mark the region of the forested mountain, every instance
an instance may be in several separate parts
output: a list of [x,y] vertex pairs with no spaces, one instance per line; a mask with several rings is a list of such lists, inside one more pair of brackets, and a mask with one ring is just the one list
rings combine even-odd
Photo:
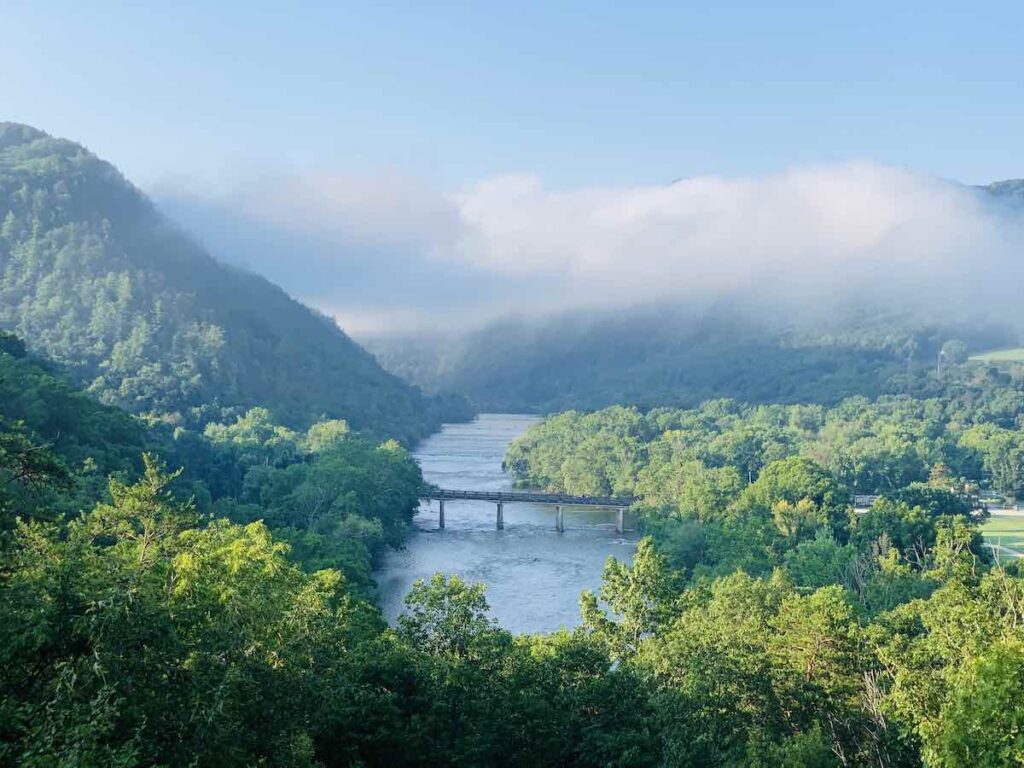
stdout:
[[597,409],[613,404],[652,406],[694,406],[705,400],[724,397],[759,403],[834,403],[853,395],[873,396],[906,391],[908,385],[919,395],[941,347],[949,341],[961,340],[973,350],[1014,344],[1016,336],[1008,329],[979,324],[924,323],[905,316],[888,317],[868,311],[788,324],[765,320],[737,305],[723,305],[699,311],[668,307],[632,309],[613,314],[589,315],[581,313],[537,321],[509,320],[466,334],[368,339],[364,341],[387,369],[427,389],[460,392],[482,410],[549,412],[568,409]]
[[405,439],[414,439],[436,428],[447,409],[461,409],[458,400],[427,397],[380,368],[374,359],[341,331],[332,320],[307,308],[261,277],[222,265],[162,216],[145,196],[110,165],[73,142],[54,138],[25,125],[0,122],[0,327],[15,331],[34,350],[63,365],[98,399],[134,412],[170,414],[187,423],[201,423],[230,409],[266,406],[285,424],[303,427],[322,417],[345,418],[356,428]]
[[[935,366],[938,353],[947,342],[961,341],[973,352],[1021,343],[1021,320],[1014,306],[993,307],[983,288],[965,286],[956,304],[914,284],[885,295],[886,285],[877,285],[859,291],[787,292],[769,287],[720,295],[700,301],[627,306],[613,310],[578,310],[544,318],[510,317],[470,331],[369,337],[362,340],[386,369],[431,391],[451,391],[466,395],[480,410],[549,412],[571,409],[592,410],[619,403],[641,406],[694,406],[708,399],[727,397],[755,403],[836,403],[847,397],[902,393],[927,394],[926,372]],[[1024,199],[1024,179],[999,181],[973,190],[978,199],[1014,218]],[[991,205],[993,197],[1006,205]]]

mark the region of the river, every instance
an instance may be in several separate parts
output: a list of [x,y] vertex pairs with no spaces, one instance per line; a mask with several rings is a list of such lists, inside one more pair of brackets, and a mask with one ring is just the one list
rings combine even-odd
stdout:
[[[505,629],[515,632],[547,632],[579,623],[578,596],[585,589],[599,589],[602,566],[609,555],[630,560],[637,540],[633,533],[616,534],[614,511],[582,508],[566,508],[564,534],[554,531],[554,507],[523,503],[505,504],[505,530],[496,531],[494,503],[450,500],[446,504],[446,529],[437,529],[437,504],[422,504],[413,521],[414,529],[403,549],[387,553],[374,576],[378,584],[378,599],[385,614],[392,622],[402,609],[402,600],[414,581],[440,571],[485,584],[492,614]],[[512,480],[500,467],[506,446],[540,419],[534,416],[510,414],[483,414],[471,423],[445,425],[439,432],[423,441],[415,452],[426,481],[445,488],[464,490],[512,490]]]

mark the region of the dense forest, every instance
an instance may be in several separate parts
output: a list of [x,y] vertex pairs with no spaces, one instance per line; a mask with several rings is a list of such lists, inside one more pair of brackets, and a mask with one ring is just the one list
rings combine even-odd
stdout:
[[[817,405],[750,405],[716,399],[693,409],[610,408],[594,413],[569,412],[550,417],[510,446],[504,463],[526,484],[573,493],[635,495],[634,510],[646,535],[631,566],[610,559],[599,595],[582,595],[584,626],[607,643],[613,657],[644,675],[661,715],[660,756],[666,765],[1018,765],[1024,760],[1019,731],[1023,719],[1024,633],[1021,629],[1024,588],[1015,551],[983,545],[977,526],[986,518],[983,495],[1024,498],[1024,388],[1019,367],[1009,371],[969,365],[947,372],[940,398],[851,398],[830,409]],[[854,512],[853,493],[877,496],[869,508]]]
[[257,406],[270,407],[281,422],[301,429],[322,418],[344,418],[356,428],[412,441],[434,430],[442,421],[468,417],[466,405],[457,398],[427,397],[380,368],[372,357],[346,336],[332,320],[305,307],[262,278],[220,264],[163,217],[146,198],[111,166],[80,146],[19,124],[0,123],[0,327],[17,332],[33,350],[66,367],[83,387],[102,401],[138,413],[162,414],[180,423],[201,424]]
[[614,494],[663,499],[714,472],[737,488],[753,481],[771,462],[799,456],[817,463],[851,494],[878,494],[925,481],[939,468],[967,489],[989,488],[1007,497],[1024,496],[1024,386],[1019,364],[1011,371],[969,363],[946,372],[941,397],[922,399],[899,395],[876,398],[851,397],[830,408],[814,404],[786,405],[751,405],[725,399],[711,400],[694,409],[657,408],[643,413],[635,407],[614,406],[591,414],[572,411],[550,417],[509,446],[505,466],[527,485],[580,494]]
[[[106,496],[110,481],[129,482],[146,470],[145,455],[172,465],[178,470],[168,488],[183,498],[192,499],[198,516],[227,518],[239,522],[265,521],[279,539],[290,542],[297,561],[311,570],[326,562],[344,571],[351,583],[363,591],[369,588],[372,557],[384,546],[399,544],[417,504],[422,476],[406,450],[394,441],[381,442],[352,430],[344,420],[320,421],[299,432],[275,422],[267,408],[253,408],[227,423],[208,422],[202,430],[170,425],[161,419],[137,417],[97,402],[64,379],[52,366],[30,356],[18,338],[0,333],[0,427],[4,431],[0,450],[25,459],[27,476],[48,478],[46,483],[25,482],[16,470],[3,479],[6,503],[13,510],[30,508],[34,518],[57,520],[73,517]],[[8,513],[0,523],[0,530],[9,529],[14,518]]]
[[[935,543],[931,518],[953,514],[967,520],[983,495],[1024,498],[1024,392],[1008,373],[970,367],[944,398],[919,400],[897,395],[878,399],[850,398],[830,410],[818,405],[752,406],[725,400],[710,401],[695,409],[655,409],[644,414],[634,408],[615,407],[589,414],[567,412],[547,419],[509,446],[504,465],[526,485],[577,494],[633,496],[642,524],[671,554],[670,562],[685,573],[724,575],[739,569],[763,575],[808,551],[842,571],[856,553],[856,542],[872,548],[884,532],[887,545],[900,544],[902,557],[911,557],[910,547],[923,551]],[[853,495],[879,496],[866,515],[850,516]],[[971,545],[978,557],[984,556],[975,537]]]
[[369,338],[364,341],[386,368],[428,390],[464,393],[481,411],[550,413],[570,409],[590,410],[626,403],[645,408],[660,406],[693,407],[708,399],[724,397],[755,403],[834,403],[856,394],[871,397],[892,393],[926,394],[933,385],[927,375],[945,344],[962,351],[1015,345],[1018,337],[1012,330],[980,321],[958,323],[926,322],[912,314],[834,308],[825,316],[747,306],[745,302],[723,302],[712,308],[650,307],[611,313],[578,313],[545,320],[506,320],[469,333]]
[[[372,603],[368,569],[373,550],[401,541],[422,481],[418,467],[398,444],[374,442],[335,419],[298,431],[275,422],[264,408],[194,430],[95,403],[9,334],[0,343],[0,765],[563,766],[1002,766],[1023,761],[1024,576],[981,544],[975,485],[1021,492],[1023,392],[1010,373],[967,365],[948,375],[941,398],[851,399],[837,406],[754,406],[719,400],[691,409],[617,409],[549,418],[510,449],[507,463],[522,477],[554,487],[634,493],[646,533],[630,564],[609,559],[599,593],[581,595],[581,626],[547,635],[511,635],[490,619],[483,587],[440,574],[413,587],[397,625],[388,628]],[[881,491],[870,511],[853,514],[849,491]]]

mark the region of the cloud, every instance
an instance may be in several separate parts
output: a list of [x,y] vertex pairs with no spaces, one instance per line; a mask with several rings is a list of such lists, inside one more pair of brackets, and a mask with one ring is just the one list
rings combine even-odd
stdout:
[[977,260],[1002,263],[1020,242],[1020,231],[968,188],[895,169],[863,164],[805,169],[759,179],[693,178],[662,187],[589,189],[564,192],[546,192],[539,180],[519,177],[490,181],[461,194],[458,203],[468,229],[459,253],[468,263],[507,274],[559,275],[584,300],[621,296],[628,300],[701,297],[731,291],[798,284],[875,287],[898,280],[963,279],[976,270]]
[[[450,194],[393,171],[368,178],[325,174],[263,179],[210,203],[240,227],[256,227],[273,249],[228,245],[235,258],[283,283],[287,289],[352,323],[380,330],[477,323],[513,312],[529,314],[668,301],[703,302],[746,296],[760,304],[805,305],[861,297],[919,305],[974,306],[1015,300],[1022,269],[1022,220],[977,190],[906,170],[864,163],[798,169],[759,178],[696,177],[665,185],[548,190],[538,176],[525,174],[492,178]],[[224,239],[216,227],[185,215],[207,240]]]

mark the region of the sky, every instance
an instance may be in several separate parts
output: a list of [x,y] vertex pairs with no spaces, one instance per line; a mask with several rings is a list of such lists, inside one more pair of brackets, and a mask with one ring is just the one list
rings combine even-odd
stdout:
[[[6,0],[2,14],[7,76],[0,81],[1,116],[79,141],[113,163],[209,245],[216,256],[266,273],[295,295],[366,331],[498,315],[529,300],[548,312],[559,306],[657,298],[651,280],[679,288],[738,247],[762,253],[729,262],[732,271],[806,262],[810,254],[850,251],[822,235],[878,237],[871,254],[855,253],[859,263],[892,255],[876,244],[911,221],[923,231],[949,214],[935,180],[977,183],[1024,176],[1024,45],[1024,4],[1016,2],[601,3],[121,3]],[[808,202],[811,179],[836,198],[875,193],[897,212],[867,201],[847,220],[792,236],[810,216],[846,217],[845,210],[823,213]],[[723,236],[748,226],[761,207],[757,194],[776,195],[788,232],[763,221],[754,226],[773,247]],[[950,258],[960,241],[930,246],[917,263]],[[966,199],[956,213],[1002,242]],[[708,292],[728,282],[709,274],[695,283]],[[912,204],[919,192],[936,207],[923,213]],[[640,247],[650,271],[632,270]],[[616,294],[623,281],[640,283]]]

